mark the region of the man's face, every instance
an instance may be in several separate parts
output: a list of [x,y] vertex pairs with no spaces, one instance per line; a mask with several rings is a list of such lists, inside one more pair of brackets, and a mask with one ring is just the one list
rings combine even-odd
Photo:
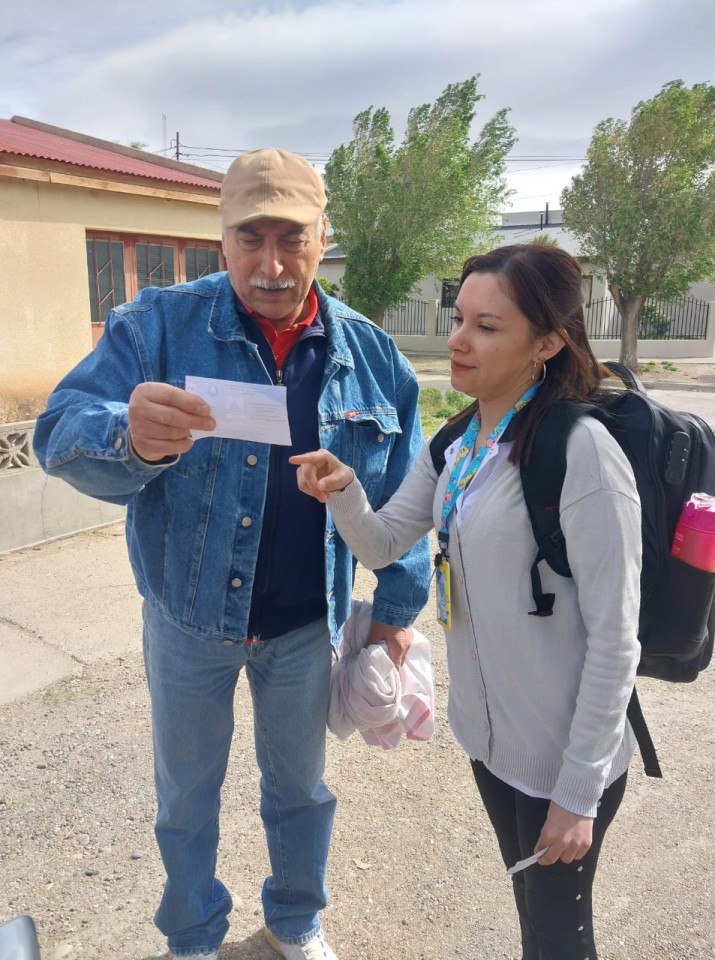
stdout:
[[244,304],[282,329],[300,319],[310,287],[325,249],[326,235],[326,221],[322,216],[319,224],[299,225],[289,221],[263,218],[238,227],[225,228],[223,235],[223,250],[231,283],[235,292]]

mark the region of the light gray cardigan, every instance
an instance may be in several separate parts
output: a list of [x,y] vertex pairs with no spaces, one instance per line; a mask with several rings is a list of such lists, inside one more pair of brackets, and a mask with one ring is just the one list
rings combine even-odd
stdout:
[[[529,572],[537,550],[524,501],[518,467],[505,460],[494,469],[458,526],[450,522],[452,626],[446,633],[450,687],[448,715],[455,737],[471,758],[482,760],[494,774],[546,794],[567,810],[594,817],[603,789],[626,771],[636,743],[625,715],[640,652],[637,634],[641,554],[640,505],[633,474],[624,454],[602,424],[586,416],[576,423],[567,444],[567,470],[560,503],[561,521],[574,580],[559,577],[543,562],[540,567],[544,592],[556,593],[554,615],[545,619],[527,615],[534,606]],[[438,528],[447,474],[437,477],[426,445],[398,491],[378,513],[373,513],[357,480],[328,501],[338,530],[362,564],[372,570],[391,563],[434,526]]]

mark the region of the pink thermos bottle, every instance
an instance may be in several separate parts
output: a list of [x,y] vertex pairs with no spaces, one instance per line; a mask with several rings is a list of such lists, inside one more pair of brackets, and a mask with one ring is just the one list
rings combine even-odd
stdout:
[[702,493],[693,493],[690,498],[684,505],[675,533],[671,551],[672,555],[692,566],[705,571],[715,572],[715,497]]

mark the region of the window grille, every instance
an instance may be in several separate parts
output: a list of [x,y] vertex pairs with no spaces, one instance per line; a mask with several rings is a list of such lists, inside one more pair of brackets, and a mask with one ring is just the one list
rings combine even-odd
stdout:
[[91,320],[92,323],[103,323],[113,307],[126,301],[125,271],[124,262],[124,246],[122,242],[96,239],[87,239],[87,251]]
[[172,244],[138,242],[135,247],[136,259],[137,285],[139,290],[149,286],[167,287],[175,284],[175,270],[174,266],[175,248]]
[[205,246],[187,246],[185,251],[186,267],[186,280],[189,281],[197,279],[220,270],[220,252],[217,248]]

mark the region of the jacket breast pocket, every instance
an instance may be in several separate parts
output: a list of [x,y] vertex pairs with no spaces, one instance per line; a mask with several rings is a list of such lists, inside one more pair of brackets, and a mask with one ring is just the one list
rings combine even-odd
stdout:
[[383,485],[390,456],[401,430],[396,411],[390,410],[349,411],[342,423],[327,425],[336,429],[339,434],[336,445],[323,441],[323,445],[332,450],[345,463],[353,468],[369,496],[380,491]]
[[221,459],[222,439],[208,437],[196,440],[189,451],[181,455],[178,461],[170,468],[170,472],[178,477],[188,478],[211,471],[216,469]]

